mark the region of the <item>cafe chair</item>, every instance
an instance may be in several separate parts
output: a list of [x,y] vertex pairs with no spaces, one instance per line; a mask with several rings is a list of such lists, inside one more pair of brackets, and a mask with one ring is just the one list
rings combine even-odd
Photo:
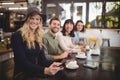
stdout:
[[102,41],[102,48],[104,46],[107,41],[108,48],[109,46],[110,48],[110,39],[108,38],[103,38]]
[[89,38],[88,41],[88,45],[96,47],[97,46],[99,46],[99,42],[98,38]]

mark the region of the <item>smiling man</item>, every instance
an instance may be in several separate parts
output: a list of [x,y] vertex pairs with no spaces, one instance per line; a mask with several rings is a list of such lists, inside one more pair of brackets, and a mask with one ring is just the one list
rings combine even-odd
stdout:
[[59,32],[60,28],[60,24],[61,24],[59,19],[55,17],[56,18],[52,18],[49,23],[48,28],[49,26],[49,31],[48,32],[44,34],[43,38],[44,42],[44,47],[46,58],[49,60],[59,60],[67,57],[70,52],[71,51],[66,51],[64,52],[61,50],[57,40],[55,37],[56,37],[56,33]]

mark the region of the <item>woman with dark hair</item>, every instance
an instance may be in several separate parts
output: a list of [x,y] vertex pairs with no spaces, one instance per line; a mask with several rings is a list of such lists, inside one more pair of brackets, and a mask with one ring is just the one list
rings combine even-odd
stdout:
[[85,30],[85,28],[82,20],[78,20],[75,25],[74,27],[74,31],[84,32]]
[[[85,36],[84,31],[85,33],[85,28],[83,24],[83,21],[82,20],[78,20],[75,25],[74,29],[75,31],[74,30],[75,37],[73,38],[76,45],[77,43],[79,45],[84,43],[84,38]],[[80,43],[80,40],[83,40],[83,43]]]
[[72,37],[74,37],[74,33],[73,26],[74,28],[74,23],[72,19],[67,19],[64,24],[62,30],[62,31],[57,33],[57,38],[60,46],[63,51],[69,50],[73,48],[74,46],[72,42]]
[[72,37],[76,36],[74,34],[74,28],[73,30],[74,26],[74,23],[72,19],[67,19],[64,24],[63,27],[62,31],[61,31],[64,36],[68,36]]

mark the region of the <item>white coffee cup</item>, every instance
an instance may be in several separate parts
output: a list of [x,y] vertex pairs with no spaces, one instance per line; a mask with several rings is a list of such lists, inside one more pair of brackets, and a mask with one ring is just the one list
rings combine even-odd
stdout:
[[89,50],[90,48],[90,46],[88,45],[86,45],[86,49]]
[[78,65],[76,60],[72,61],[70,61],[66,63],[66,67],[68,68],[75,69],[73,68],[78,68]]
[[80,52],[76,55],[79,56],[85,56],[85,53],[84,52]]

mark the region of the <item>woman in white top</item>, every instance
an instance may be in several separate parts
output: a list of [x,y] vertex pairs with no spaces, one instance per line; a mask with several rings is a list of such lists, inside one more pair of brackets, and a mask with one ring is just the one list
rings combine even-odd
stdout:
[[73,23],[72,19],[67,19],[64,24],[62,30],[62,31],[57,34],[57,38],[59,42],[59,44],[62,49],[62,50],[66,51],[64,50],[69,50],[75,46],[72,44],[72,37],[74,37],[74,30],[73,32],[74,22]]

